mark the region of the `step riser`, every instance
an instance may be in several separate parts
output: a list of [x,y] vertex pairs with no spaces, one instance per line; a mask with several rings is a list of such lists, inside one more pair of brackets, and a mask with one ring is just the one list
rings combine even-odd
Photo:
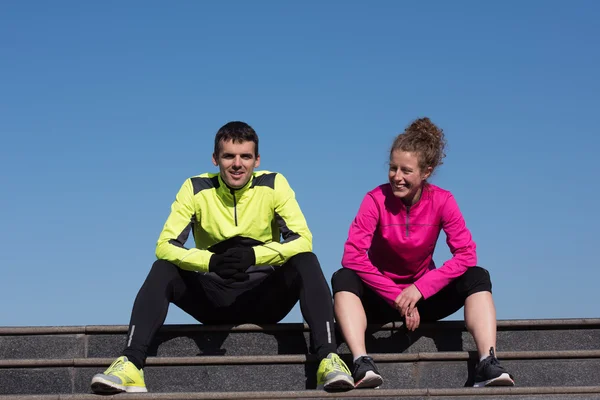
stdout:
[[[200,354],[213,355],[252,355],[307,354],[309,343],[308,332],[282,332],[274,334],[256,332],[208,333],[189,335],[159,335],[150,350],[150,355],[157,355],[162,357],[181,356],[191,356]],[[74,335],[50,335],[0,336],[0,359],[47,359],[93,357],[102,358],[107,357],[111,358],[120,355],[125,345],[125,334],[93,335],[72,334]],[[380,331],[367,336],[367,350],[372,353],[407,353],[449,351],[472,351],[476,349],[473,339],[469,333],[456,330],[445,330],[436,332],[423,331],[409,334],[403,331]],[[535,351],[596,349],[600,340],[600,329],[583,329],[579,330],[532,330],[498,331],[497,346],[499,351]],[[340,353],[348,353],[347,346],[342,343],[339,347]]]
[[[336,394],[335,398],[338,400],[350,400],[359,398],[363,400],[395,399],[408,400],[426,400],[439,399],[462,400],[470,400],[483,398],[487,399],[504,400],[543,400],[547,399],[554,400],[596,400],[600,399],[600,394],[560,394],[550,395],[546,394],[530,395],[504,395],[488,393],[478,396],[450,396],[446,395],[434,396],[407,396],[403,394],[385,395],[381,395],[376,397],[359,395],[364,390],[347,392],[353,396],[344,397],[340,394]],[[128,400],[149,400],[153,398],[173,400],[216,400],[245,398],[246,394],[240,395],[231,395],[226,397],[221,393],[216,394],[197,393],[193,394],[183,394],[178,396],[177,394],[164,394],[160,395],[152,394],[144,394],[140,395],[134,394],[130,394],[126,395]],[[71,395],[0,395],[0,400],[98,400],[98,395],[90,394],[75,394]],[[283,397],[292,399],[309,398],[313,400],[320,400],[331,399],[331,396],[325,397],[318,397],[311,393],[307,396],[305,391],[304,393],[293,392],[295,395]],[[251,397],[253,398],[281,400],[282,397],[276,395],[267,397]]]
[[0,359],[34,359],[57,358],[76,358],[85,357],[85,335],[28,335],[24,336],[0,336]]
[[[305,364],[177,366],[150,366],[146,368],[146,382],[151,392],[197,392],[302,390],[315,388],[316,362]],[[102,368],[10,368],[0,369],[0,394],[89,393],[89,384],[93,375],[102,371]],[[516,378],[519,387],[548,386],[600,386],[600,359],[584,359],[582,360],[510,360],[502,363]],[[379,363],[378,367],[385,380],[384,389],[455,388],[463,387],[469,379],[469,371],[472,375],[472,363],[465,361],[422,361],[413,363]]]
[[[596,400],[600,399],[600,395],[587,394],[583,395],[565,394],[559,395],[542,395],[512,396],[514,395],[506,396],[502,395],[496,396],[486,396],[485,399],[491,398],[495,400],[547,400],[545,399],[554,400]],[[437,399],[464,400],[470,400],[481,399],[481,397],[465,396],[444,396]],[[421,397],[420,400],[429,400],[436,399],[436,397]],[[371,398],[372,400],[376,400],[378,398]],[[401,400],[406,400],[403,396]],[[361,400],[365,400],[362,397]]]

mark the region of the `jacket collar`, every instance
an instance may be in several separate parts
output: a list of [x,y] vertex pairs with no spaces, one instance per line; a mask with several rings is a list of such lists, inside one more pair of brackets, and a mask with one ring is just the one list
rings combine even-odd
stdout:
[[228,186],[223,180],[219,172],[218,176],[219,186],[217,190],[223,195],[229,196],[233,196],[235,194],[236,198],[241,197],[244,193],[250,189],[255,178],[254,172],[251,177],[247,183],[243,187],[235,189]]
[[429,183],[425,182],[422,187],[420,196],[419,200],[410,206],[409,207],[404,204],[401,199],[396,198],[393,194],[393,192],[389,183],[387,184],[388,188],[388,196],[392,199],[392,203],[398,207],[405,210],[409,209],[412,210],[416,209],[422,204],[429,201],[431,197],[431,189]]

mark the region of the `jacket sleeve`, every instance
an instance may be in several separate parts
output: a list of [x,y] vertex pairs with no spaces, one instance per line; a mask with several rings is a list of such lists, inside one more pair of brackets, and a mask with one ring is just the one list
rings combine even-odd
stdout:
[[284,242],[272,242],[262,245],[254,247],[256,261],[256,265],[281,265],[288,261],[291,257],[299,253],[312,251],[312,235],[308,227],[304,216],[295,197],[295,194],[285,177],[281,174],[277,174],[275,179],[274,188],[274,218]]
[[201,250],[196,248],[188,249],[184,247],[189,235],[189,233],[198,217],[195,212],[193,186],[189,178],[182,186],[177,195],[175,200],[172,205],[170,214],[159,237],[156,248],[156,255],[158,259],[170,261],[182,269],[192,271],[207,272],[210,259],[212,253],[207,250]]
[[354,270],[364,283],[390,304],[393,305],[395,300],[401,292],[399,286],[390,278],[386,276],[377,268],[372,264],[368,256],[368,251],[370,247],[374,232],[377,228],[379,220],[379,209],[376,202],[370,194],[367,194],[364,199],[355,218],[351,224],[347,240],[344,247],[344,252],[342,260],[343,267]]
[[468,268],[477,265],[476,245],[472,238],[470,231],[467,228],[465,222],[454,197],[450,194],[443,206],[441,217],[442,227],[447,237],[446,242],[452,254],[452,258],[444,263],[441,267],[433,270],[422,276],[415,284],[425,300],[438,292],[446,286],[454,279],[462,275]]

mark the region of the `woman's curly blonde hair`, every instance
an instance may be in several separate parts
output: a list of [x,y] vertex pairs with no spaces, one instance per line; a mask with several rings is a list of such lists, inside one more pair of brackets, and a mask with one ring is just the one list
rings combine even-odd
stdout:
[[438,128],[429,118],[425,117],[414,120],[405,130],[405,131],[397,136],[394,141],[390,151],[390,157],[395,150],[398,150],[415,153],[419,161],[419,168],[423,171],[430,167],[432,168],[432,173],[438,166],[443,164],[443,160],[445,153],[446,140],[442,129]]

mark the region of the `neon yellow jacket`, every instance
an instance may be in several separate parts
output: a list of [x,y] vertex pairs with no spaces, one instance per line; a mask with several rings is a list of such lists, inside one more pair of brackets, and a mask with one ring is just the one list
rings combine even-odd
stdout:
[[[171,212],[158,239],[156,250],[157,258],[169,261],[185,270],[207,272],[210,259],[213,253],[221,253],[232,247],[253,246],[257,266],[268,265],[282,265],[290,258],[299,253],[312,251],[312,235],[295,197],[294,192],[283,175],[267,171],[254,171],[252,179],[242,188],[233,190],[224,183],[218,173],[207,173],[187,179],[179,191],[171,207]],[[196,247],[191,249],[183,247],[191,230]]]

